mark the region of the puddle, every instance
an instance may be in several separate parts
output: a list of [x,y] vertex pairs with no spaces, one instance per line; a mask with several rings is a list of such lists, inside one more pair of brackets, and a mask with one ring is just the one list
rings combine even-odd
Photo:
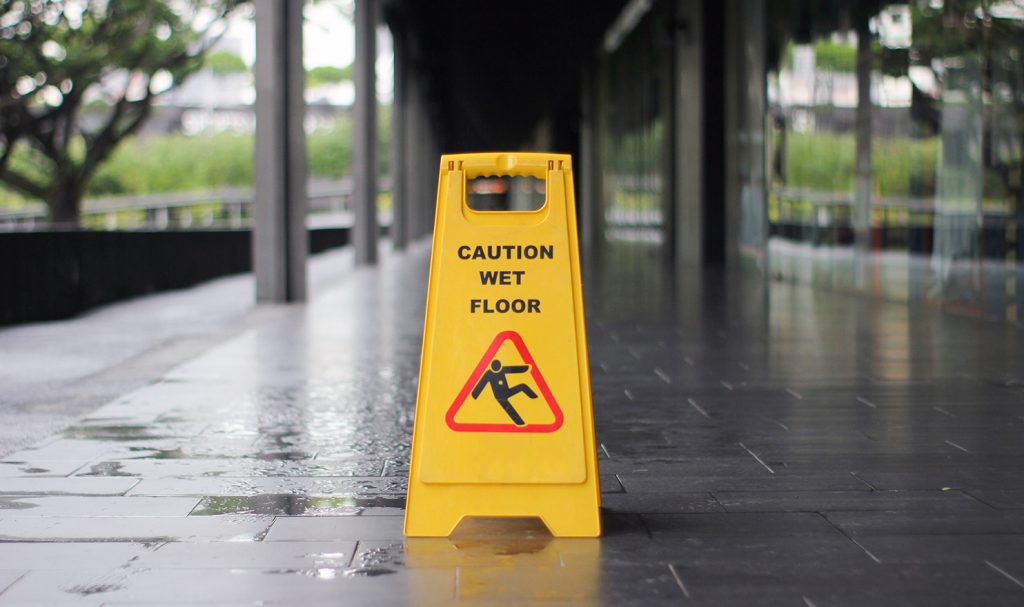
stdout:
[[354,569],[349,569],[344,571],[344,575],[347,577],[373,577],[397,573],[393,570],[384,568],[356,568]]
[[[164,439],[172,437],[175,433],[171,432],[164,434],[154,432],[162,429],[147,425],[102,425],[88,426],[73,426],[67,429],[63,434],[65,438],[88,440],[99,440],[121,442],[143,440]],[[168,431],[169,428],[162,428]]]
[[38,507],[39,505],[15,499],[5,498],[0,498],[0,510],[25,510]]
[[366,571],[386,569],[383,565],[403,566],[405,564],[404,553],[404,545],[400,543],[393,543],[386,546],[372,548],[359,553],[355,558],[354,566],[354,570],[359,570]]
[[128,451],[133,454],[129,458],[140,460],[176,460],[199,459],[244,459],[260,461],[296,461],[311,460],[317,454],[299,450],[275,451],[260,450],[231,453],[219,453],[208,450],[198,449],[187,451],[181,447],[163,449],[145,446],[129,446]]
[[383,568],[310,568],[308,569],[281,569],[269,570],[262,572],[271,575],[294,575],[326,580],[334,579],[340,577],[374,577],[396,573],[395,570]]
[[66,590],[66,592],[83,596],[88,596],[101,593],[113,592],[122,589],[122,586],[115,584],[98,584],[94,585],[80,585],[72,587]]
[[133,459],[184,459],[189,457],[180,447],[172,449],[156,449],[148,447],[129,447],[129,451],[133,453],[138,453],[143,452],[147,454],[131,458]]
[[353,516],[363,514],[369,509],[405,509],[405,497],[314,497],[284,494],[260,494],[251,496],[212,496],[203,498],[191,515],[198,516],[236,514],[253,514],[283,516],[294,515],[348,515]]
[[137,476],[123,471],[124,466],[121,462],[111,461],[106,461],[90,466],[89,472],[80,474],[80,476],[118,476],[120,477]]
[[[359,554],[350,566],[348,562],[348,554],[341,552],[328,552],[308,554],[304,556],[314,559],[313,567],[270,569],[259,572],[268,575],[291,575],[326,580],[342,577],[354,578],[363,577],[374,577],[397,573],[397,568],[404,564],[402,544],[392,544],[385,547],[372,549]],[[231,572],[238,574],[249,574],[251,570],[238,569]]]
[[531,517],[513,518],[470,517],[464,519],[448,539],[457,549],[465,551],[484,551],[495,556],[509,556],[538,553],[544,550],[554,538],[540,519]]

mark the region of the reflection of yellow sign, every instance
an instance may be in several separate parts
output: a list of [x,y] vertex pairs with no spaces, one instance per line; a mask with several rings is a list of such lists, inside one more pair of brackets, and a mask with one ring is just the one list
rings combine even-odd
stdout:
[[[600,534],[599,509],[600,504],[570,156],[557,154],[491,153],[442,156],[405,526],[407,536],[448,536],[463,517],[540,517],[555,536],[593,537]],[[546,181],[547,202],[537,211],[475,211],[466,204],[466,180],[491,175],[535,177]]]
[[[558,605],[569,604],[585,607],[605,604],[599,572],[601,551],[600,539],[553,539],[539,523],[523,520],[498,522],[490,519],[474,519],[471,524],[462,524],[455,535],[445,538],[409,538],[404,543],[405,563],[411,575],[410,596],[436,596],[444,590],[437,588],[437,578],[455,580],[454,596],[456,600],[482,604],[522,604],[538,602],[550,602]],[[423,572],[440,572],[448,575],[429,578]]]

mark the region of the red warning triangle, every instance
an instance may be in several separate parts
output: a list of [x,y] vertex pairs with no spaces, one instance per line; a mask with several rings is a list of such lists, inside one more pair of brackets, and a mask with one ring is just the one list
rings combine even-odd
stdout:
[[[453,431],[462,432],[550,433],[558,430],[563,424],[564,416],[521,336],[516,331],[502,331],[495,337],[447,412],[446,417],[447,424]],[[529,373],[555,419],[548,423],[533,423],[520,417],[510,399],[513,394],[521,391],[531,398],[537,397],[528,386],[510,387],[505,375],[510,368],[504,368],[494,358],[505,341],[510,342],[516,349],[523,363],[529,367]],[[456,415],[471,395],[476,398],[485,392],[491,392],[503,409],[509,421],[498,423],[461,423],[455,420]]]

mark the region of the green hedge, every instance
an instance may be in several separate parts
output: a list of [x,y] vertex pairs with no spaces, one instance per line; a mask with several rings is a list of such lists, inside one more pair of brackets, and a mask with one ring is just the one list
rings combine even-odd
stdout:
[[[788,187],[810,189],[824,192],[853,191],[856,163],[856,148],[854,135],[811,134],[789,133],[787,144]],[[876,190],[883,196],[928,196],[935,192],[935,170],[939,145],[938,138],[921,139],[876,137],[873,142],[872,161]]]
[[[192,136],[177,134],[142,136],[124,141],[98,171],[90,184],[86,196],[92,197],[208,189],[229,186],[247,186],[252,184],[253,134],[211,133]],[[334,127],[315,131],[307,135],[308,166],[311,176],[328,179],[339,179],[351,172],[353,131],[350,117],[339,116]],[[390,107],[384,106],[379,109],[379,129],[378,158],[381,174],[389,172]],[[35,166],[44,171],[45,159],[23,147],[16,150],[12,163]],[[26,202],[22,197],[7,189],[0,182],[0,205],[18,206]]]

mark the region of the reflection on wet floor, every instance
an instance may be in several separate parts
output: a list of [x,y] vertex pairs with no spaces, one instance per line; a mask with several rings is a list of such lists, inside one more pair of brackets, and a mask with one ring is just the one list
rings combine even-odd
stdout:
[[465,518],[450,538],[407,538],[404,543],[406,563],[411,568],[447,568],[457,572],[456,599],[487,603],[506,600],[511,596],[526,602],[559,601],[585,605],[601,604],[601,586],[598,575],[601,541],[596,539],[554,539],[539,519]]
[[339,497],[315,497],[299,495],[264,495],[249,496],[212,496],[204,497],[190,515],[256,514],[282,516],[316,515],[325,516],[343,515],[347,516],[381,514],[402,515],[405,505],[405,497],[384,497],[380,496],[368,497],[343,496]]
[[584,268],[605,534],[599,541],[554,539],[533,519],[468,519],[451,539],[402,538],[402,518],[422,325],[428,247],[386,259],[379,270],[359,270],[305,307],[292,307],[168,373],[164,380],[120,397],[62,434],[0,461],[0,603],[173,603],[399,604],[449,603],[535,605],[674,605],[689,598],[707,604],[867,604],[1021,602],[1024,573],[1024,367],[1021,335],[992,324],[714,272],[668,271],[652,248],[624,244]]

